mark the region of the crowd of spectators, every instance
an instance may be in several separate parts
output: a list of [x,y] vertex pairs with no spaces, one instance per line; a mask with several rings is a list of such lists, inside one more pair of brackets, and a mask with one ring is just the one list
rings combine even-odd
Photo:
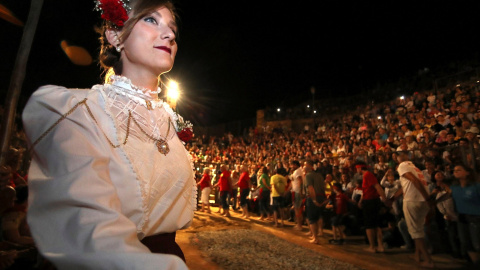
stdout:
[[[47,269],[51,265],[40,257],[33,239],[31,236],[26,218],[26,214],[28,206],[28,196],[29,192],[28,181],[28,169],[30,158],[27,148],[26,136],[21,126],[21,121],[18,115],[15,120],[15,124],[12,131],[7,155],[4,159],[5,164],[0,167],[0,269]],[[0,116],[4,113],[3,108],[0,106]]]
[[9,166],[0,166],[0,227],[1,231],[0,238],[0,269],[32,269],[37,266],[40,266],[40,261],[38,261],[38,253],[28,227],[26,220],[26,216],[28,197],[28,188],[26,175],[20,175],[17,170]]
[[[268,194],[259,194],[259,189],[263,191],[270,182],[270,178],[281,169],[288,180],[284,195],[291,208],[296,202],[289,186],[295,178],[292,164],[297,162],[303,166],[305,162],[312,162],[314,171],[322,176],[326,184],[326,194],[344,194],[348,201],[348,213],[339,228],[338,220],[333,220],[336,234],[330,243],[343,243],[343,233],[365,233],[364,222],[358,202],[362,199],[362,188],[363,174],[355,169],[355,164],[364,163],[381,186],[386,198],[390,200],[400,188],[398,152],[408,152],[408,158],[421,172],[428,185],[431,207],[425,223],[427,252],[449,252],[452,256],[478,262],[480,217],[480,190],[477,177],[480,163],[479,131],[480,123],[480,89],[477,81],[436,91],[418,92],[380,104],[365,103],[339,116],[323,115],[320,110],[313,126],[307,126],[304,130],[296,131],[271,123],[267,126],[259,128],[250,128],[247,136],[235,136],[230,133],[220,137],[199,136],[187,146],[195,161],[198,172],[198,179],[202,178],[201,171],[205,166],[211,168],[213,184],[222,174],[218,166],[228,167],[230,171],[238,171],[241,166],[248,168],[252,186],[250,197],[251,201],[258,201],[258,209],[254,203],[250,209],[262,218],[269,217],[272,211],[267,209],[273,202]],[[414,242],[408,232],[401,197],[392,204],[382,208],[382,245],[375,250],[394,247],[414,250]],[[452,200],[451,185],[459,186],[459,179],[453,171],[466,170],[473,180],[461,188],[470,189],[471,202],[476,210],[461,212],[460,202]],[[331,226],[330,218],[335,215],[335,211],[324,211],[324,226]],[[460,220],[470,226],[470,230],[459,230],[453,221]],[[326,208],[334,208],[336,201],[332,199],[327,203]],[[341,185],[342,189],[335,193],[335,183]],[[300,220],[299,215],[292,214],[293,219]],[[462,236],[468,231],[469,240]]]
[[[272,122],[262,127],[251,127],[244,137],[228,133],[223,136],[197,136],[185,146],[194,159],[199,185],[205,194],[198,196],[204,211],[211,212],[209,202],[212,198],[223,205],[219,211],[229,217],[231,206],[235,212],[238,206],[246,219],[255,214],[262,220],[271,220],[278,226],[282,226],[285,219],[295,222],[294,229],[300,230],[307,224],[312,243],[318,243],[318,237],[323,235],[323,228],[331,227],[334,232],[330,244],[343,245],[348,235],[366,235],[365,220],[362,214],[363,184],[364,174],[354,167],[360,163],[365,165],[382,188],[385,197],[390,200],[401,188],[397,169],[399,165],[398,153],[407,151],[410,159],[421,171],[428,184],[432,207],[425,224],[426,244],[429,253],[438,252],[449,252],[452,256],[477,262],[480,249],[480,190],[477,177],[480,166],[479,128],[480,124],[480,89],[478,81],[474,81],[438,91],[418,92],[379,104],[368,102],[340,114],[323,113],[333,110],[318,111],[313,123],[302,130],[292,130]],[[29,234],[25,218],[26,205],[28,193],[28,159],[24,134],[20,129],[13,134],[8,164],[1,168],[0,205],[0,218],[2,229],[0,236],[0,268],[38,264],[35,246]],[[413,251],[415,243],[409,233],[405,219],[401,196],[394,202],[385,204],[381,210],[381,239],[375,250],[382,250],[398,246]],[[309,182],[306,175],[311,172],[318,174],[324,184],[325,199],[315,198],[309,203],[324,209],[317,220],[308,215]],[[469,199],[455,201],[455,194]],[[318,195],[319,188],[315,187],[312,191]],[[299,178],[303,185],[297,185]]]

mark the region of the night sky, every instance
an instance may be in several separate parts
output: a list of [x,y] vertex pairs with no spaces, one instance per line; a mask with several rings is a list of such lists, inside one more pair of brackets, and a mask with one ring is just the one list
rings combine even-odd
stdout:
[[[438,2],[372,1],[301,1],[281,3],[277,1],[187,1],[176,0],[180,20],[179,50],[174,68],[167,76],[178,81],[185,97],[179,104],[179,112],[198,125],[209,125],[228,121],[255,117],[256,110],[271,106],[290,106],[310,98],[310,86],[317,89],[316,97],[339,96],[358,93],[378,84],[397,80],[401,77],[413,75],[423,68],[431,69],[449,62],[477,58],[479,49],[480,1],[450,1],[449,6]],[[69,44],[84,47],[95,59],[98,52],[98,44],[94,26],[100,23],[99,14],[93,11],[93,0],[45,0],[30,58],[19,106],[20,110],[32,92],[41,85],[54,84],[74,88],[87,88],[101,82],[101,71],[96,63],[89,66],[74,66],[61,50],[60,42],[65,39]],[[5,97],[23,29],[0,19],[0,82],[1,98]],[[0,0],[8,8],[22,21],[26,21],[30,0]]]

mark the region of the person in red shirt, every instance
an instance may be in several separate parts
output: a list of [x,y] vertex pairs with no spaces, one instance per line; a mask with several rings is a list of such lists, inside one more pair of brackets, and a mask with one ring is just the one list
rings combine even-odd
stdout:
[[[370,252],[384,252],[383,243],[382,241],[383,237],[382,231],[380,227],[380,222],[381,222],[379,213],[381,209],[381,205],[380,196],[385,203],[386,199],[385,193],[374,174],[369,171],[365,163],[358,163],[355,165],[357,172],[363,175],[363,181],[362,185],[363,195],[360,206],[363,210],[364,219],[364,223],[366,230],[367,237],[369,242],[369,246],[366,250]],[[378,244],[377,249],[375,246],[375,236]]]
[[227,200],[228,195],[231,191],[231,173],[228,169],[227,165],[222,164],[220,168],[221,174],[218,183],[214,186],[219,188],[220,194],[221,204],[222,202],[223,213],[220,214],[222,215],[226,215],[224,216],[229,217],[231,216],[229,212],[229,206]]
[[205,211],[205,207],[207,213],[211,213],[209,201],[209,197],[211,192],[211,183],[210,170],[207,166],[205,169],[204,167],[204,173],[201,179],[198,183],[197,185],[200,187],[201,191],[201,203],[202,201],[201,210],[199,211],[203,212]]
[[344,192],[342,188],[342,183],[333,183],[333,193],[329,196],[330,203],[333,208],[335,215],[331,220],[332,227],[333,233],[333,238],[329,242],[333,244],[340,244],[340,245],[344,243],[346,237],[344,233],[345,225],[345,218],[347,217],[348,209],[348,203],[350,202],[355,203],[355,201],[351,200]]
[[241,217],[247,218],[249,217],[248,206],[248,202],[247,198],[250,192],[250,185],[251,187],[250,177],[248,173],[248,169],[245,165],[241,165],[240,170],[241,174],[237,183],[237,184],[240,189],[240,205],[243,211],[243,213]]

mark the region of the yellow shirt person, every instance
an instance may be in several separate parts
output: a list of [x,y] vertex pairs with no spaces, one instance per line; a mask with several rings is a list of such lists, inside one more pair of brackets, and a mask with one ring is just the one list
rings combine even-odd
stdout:
[[271,176],[270,183],[272,187],[272,197],[278,197],[283,196],[287,183],[287,179],[283,176],[279,174],[274,174],[276,175]]

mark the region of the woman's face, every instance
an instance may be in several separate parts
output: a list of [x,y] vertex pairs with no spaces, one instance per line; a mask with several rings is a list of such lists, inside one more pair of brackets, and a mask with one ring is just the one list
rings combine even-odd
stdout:
[[438,182],[443,182],[444,178],[445,177],[443,173],[439,172],[438,171],[435,175],[435,180]]
[[454,177],[461,180],[461,179],[465,179],[468,175],[469,173],[461,166],[455,166],[454,169]]
[[176,36],[175,35],[177,27],[172,14],[168,8],[164,7],[160,7],[150,14],[139,20],[133,28],[131,33],[123,44],[123,49],[121,55],[124,73],[134,72],[156,76],[168,71],[172,68],[177,50]]

